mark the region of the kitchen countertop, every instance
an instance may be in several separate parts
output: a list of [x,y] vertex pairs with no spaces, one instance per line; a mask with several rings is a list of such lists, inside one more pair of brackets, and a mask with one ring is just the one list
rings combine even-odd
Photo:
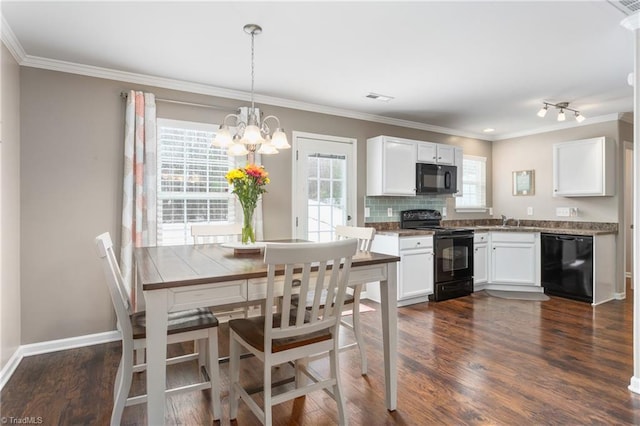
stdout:
[[[617,223],[581,222],[539,221],[531,221],[521,226],[510,225],[504,226],[490,222],[501,222],[498,220],[490,220],[488,221],[477,221],[485,223],[470,223],[470,221],[443,221],[443,226],[447,227],[464,228],[472,229],[476,232],[524,232],[535,233],[537,232],[570,235],[579,235],[590,236],[614,234],[618,233]],[[366,224],[366,226],[372,226],[376,229],[376,233],[382,235],[395,235],[403,237],[414,236],[425,236],[434,235],[434,230],[399,229],[399,222],[386,222],[384,223],[376,223]]]

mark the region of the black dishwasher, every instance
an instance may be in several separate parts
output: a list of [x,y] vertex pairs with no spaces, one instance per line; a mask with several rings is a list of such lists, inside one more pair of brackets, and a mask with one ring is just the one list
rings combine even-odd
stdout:
[[542,259],[541,276],[544,292],[548,294],[588,302],[593,302],[593,238],[589,236],[551,234],[541,233],[541,255]]

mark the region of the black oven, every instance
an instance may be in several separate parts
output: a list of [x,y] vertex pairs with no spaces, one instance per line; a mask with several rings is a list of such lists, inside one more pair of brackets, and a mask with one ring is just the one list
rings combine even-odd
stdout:
[[473,292],[473,276],[474,270],[473,259],[474,255],[473,236],[473,230],[460,228],[447,228],[441,226],[441,214],[438,210],[424,209],[401,211],[401,229],[417,229],[432,230],[434,234],[434,289],[433,294],[429,296],[429,300],[438,301],[469,295]]
[[473,292],[473,230],[457,230],[435,231],[434,237],[434,251],[435,255],[434,276],[434,293],[431,299],[437,301],[468,295]]

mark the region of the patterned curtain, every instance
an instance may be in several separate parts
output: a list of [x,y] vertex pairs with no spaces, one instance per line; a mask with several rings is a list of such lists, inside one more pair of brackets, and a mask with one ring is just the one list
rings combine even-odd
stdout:
[[156,181],[157,177],[156,154],[156,111],[155,96],[150,93],[130,90],[126,102],[123,198],[121,249],[120,267],[133,307],[137,306],[133,281],[134,264],[133,251],[135,247],[156,245],[157,224],[156,211]]

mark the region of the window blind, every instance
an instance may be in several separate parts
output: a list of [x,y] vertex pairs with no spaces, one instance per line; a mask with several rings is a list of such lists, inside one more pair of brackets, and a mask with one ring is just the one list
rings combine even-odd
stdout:
[[463,159],[463,196],[456,198],[456,208],[486,208],[486,158],[482,157],[465,155]]
[[234,222],[234,204],[230,197],[228,184],[224,176],[233,166],[233,159],[229,157],[223,149],[210,146],[218,126],[182,121],[159,119],[157,127],[158,153],[158,191],[157,195],[158,205],[158,231],[157,240],[159,245],[183,244],[192,242],[190,231],[191,224],[202,222]]

